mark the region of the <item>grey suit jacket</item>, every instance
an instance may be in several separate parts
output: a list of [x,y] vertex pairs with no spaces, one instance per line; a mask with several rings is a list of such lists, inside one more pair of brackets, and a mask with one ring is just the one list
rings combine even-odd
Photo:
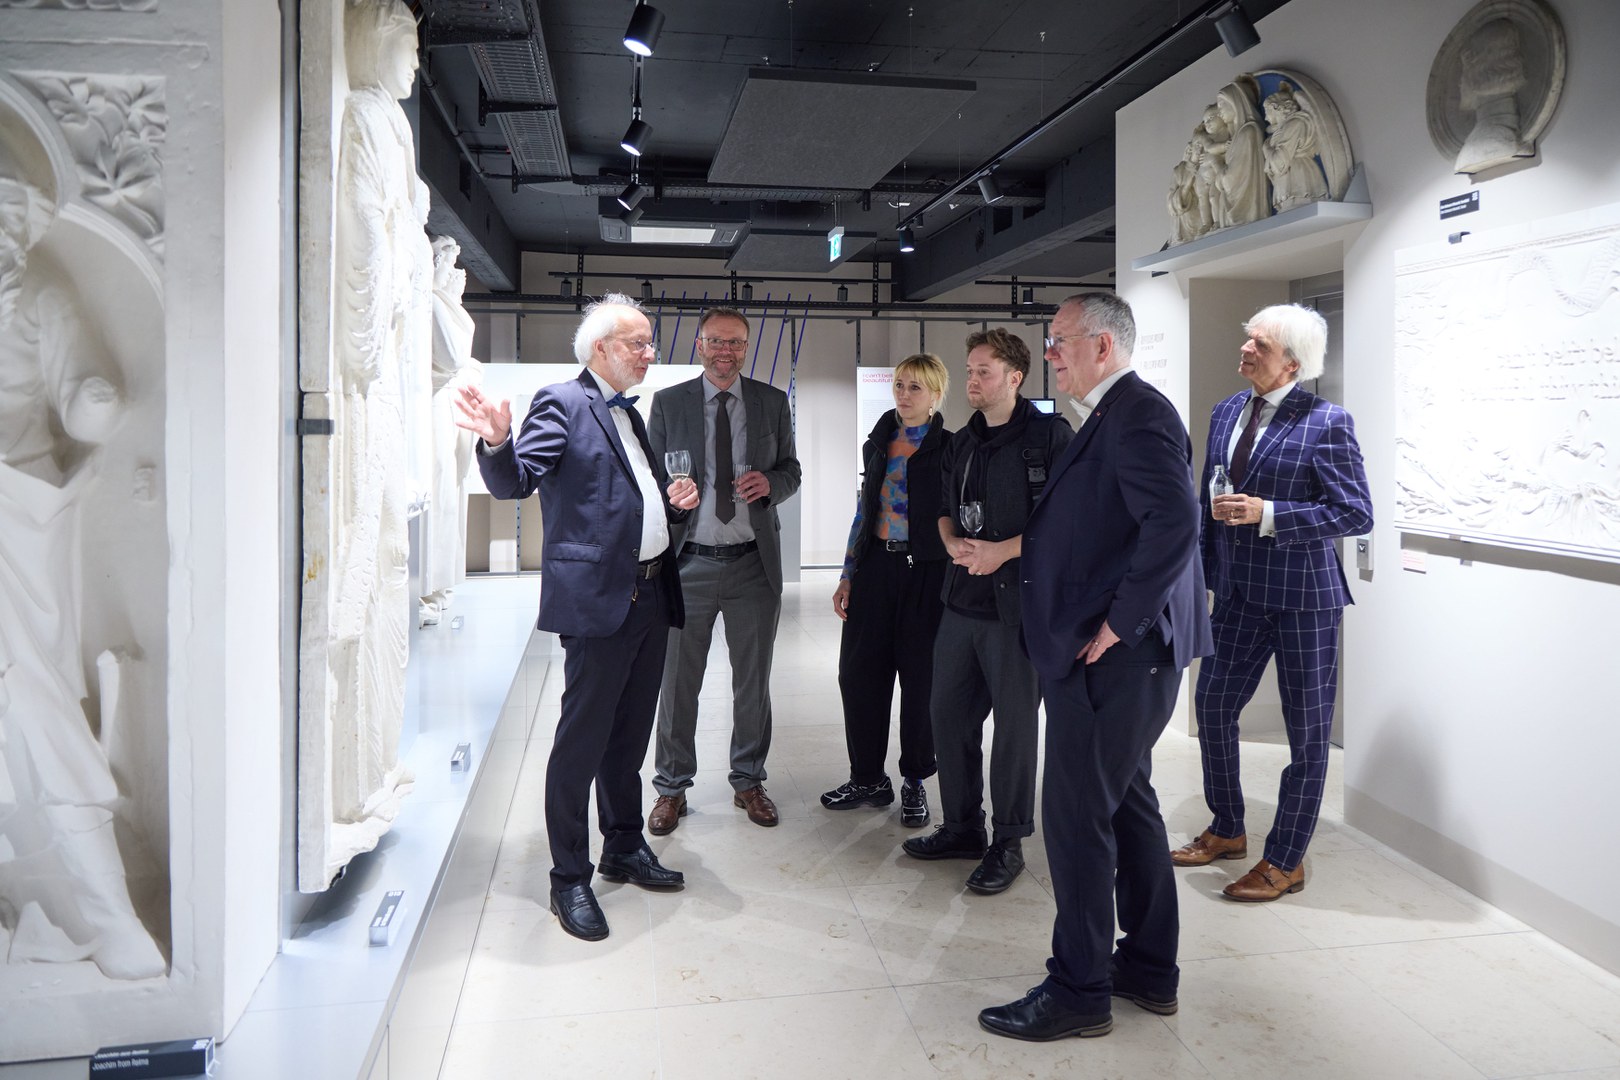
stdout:
[[[767,383],[741,377],[733,388],[741,397],[746,416],[749,462],[767,477],[771,494],[748,504],[749,520],[757,540],[768,579],[780,594],[783,584],[780,527],[776,506],[799,490],[802,470],[795,449],[791,415],[786,394]],[[655,454],[661,460],[666,450],[685,449],[691,453],[693,476],[701,482],[706,466],[703,376],[658,391],[653,398],[648,433]],[[686,522],[671,526],[672,548],[678,552],[686,537],[688,526],[697,518],[694,512]],[[705,498],[712,498],[712,492],[703,492]]]

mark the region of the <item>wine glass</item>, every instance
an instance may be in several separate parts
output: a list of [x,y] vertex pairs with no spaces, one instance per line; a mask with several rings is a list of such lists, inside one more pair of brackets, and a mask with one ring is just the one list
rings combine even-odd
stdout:
[[665,452],[666,468],[672,482],[689,478],[691,474],[691,462],[689,450],[674,450]]
[[984,522],[983,503],[978,500],[963,502],[959,509],[959,520],[962,527],[970,536],[977,537],[983,527]]
[[1222,495],[1230,495],[1235,491],[1232,482],[1225,466],[1220,464],[1213,465],[1211,478],[1209,484],[1209,491],[1212,505],[1215,498]]

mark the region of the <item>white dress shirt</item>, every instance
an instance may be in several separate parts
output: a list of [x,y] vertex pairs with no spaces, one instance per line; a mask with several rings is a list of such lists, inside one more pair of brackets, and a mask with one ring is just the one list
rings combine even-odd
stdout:
[[[649,561],[665,553],[669,547],[670,537],[663,495],[659,489],[657,479],[625,408],[613,407],[608,410],[617,429],[643,500],[642,529],[640,552],[642,561]],[[594,370],[586,368],[601,390],[605,400],[613,398],[618,392]]]

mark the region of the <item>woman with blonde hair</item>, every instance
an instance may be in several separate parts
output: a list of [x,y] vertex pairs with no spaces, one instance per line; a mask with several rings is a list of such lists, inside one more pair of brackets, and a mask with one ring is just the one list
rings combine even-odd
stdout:
[[863,479],[841,578],[833,597],[834,610],[843,621],[839,676],[850,765],[850,781],[820,796],[823,806],[834,810],[891,805],[894,789],[885,770],[894,686],[898,676],[901,696],[900,725],[901,820],[908,827],[921,827],[931,820],[922,781],[936,773],[930,705],[934,637],[942,614],[941,588],[947,557],[937,524],[942,500],[941,458],[950,434],[938,409],[948,388],[948,371],[938,356],[918,352],[896,365],[893,386],[895,409],[884,413],[865,441]]

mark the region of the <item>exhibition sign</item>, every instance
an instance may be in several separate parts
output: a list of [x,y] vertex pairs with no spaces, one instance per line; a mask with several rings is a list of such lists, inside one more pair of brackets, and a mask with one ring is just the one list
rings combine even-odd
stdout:
[[1396,255],[1395,362],[1397,398],[1397,525],[1401,530],[1620,562],[1620,231],[1620,203],[1468,236],[1461,246],[1439,244],[1402,250]]

